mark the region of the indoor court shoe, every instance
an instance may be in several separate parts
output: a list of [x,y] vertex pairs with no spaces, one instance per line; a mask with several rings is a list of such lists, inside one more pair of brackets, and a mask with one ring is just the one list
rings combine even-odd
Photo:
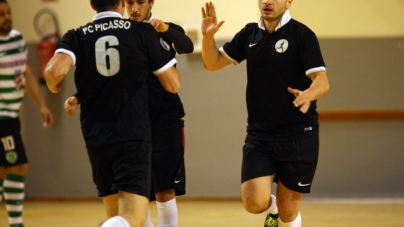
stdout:
[[278,227],[278,214],[268,214],[266,218],[264,223],[264,227]]

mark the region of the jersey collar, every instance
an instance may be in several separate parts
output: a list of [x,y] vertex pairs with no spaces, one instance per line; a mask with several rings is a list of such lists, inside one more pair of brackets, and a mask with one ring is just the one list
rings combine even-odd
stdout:
[[93,19],[94,21],[100,19],[112,17],[117,17],[122,18],[122,15],[117,12],[111,11],[104,11],[106,12],[101,12],[95,15]]
[[[275,29],[275,31],[276,31],[287,23],[291,20],[291,16],[289,12],[289,10],[286,10],[282,17],[282,18],[279,23]],[[264,21],[263,23],[263,18],[261,17],[258,23],[258,27],[263,30],[265,30]]]

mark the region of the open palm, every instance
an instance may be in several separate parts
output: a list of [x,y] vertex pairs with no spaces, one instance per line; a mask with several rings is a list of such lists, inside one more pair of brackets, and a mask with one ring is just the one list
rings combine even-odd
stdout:
[[206,3],[205,8],[202,8],[202,19],[201,30],[203,35],[206,36],[213,36],[220,28],[224,22],[224,21],[217,22],[216,14],[214,6],[212,2],[208,2],[210,3]]

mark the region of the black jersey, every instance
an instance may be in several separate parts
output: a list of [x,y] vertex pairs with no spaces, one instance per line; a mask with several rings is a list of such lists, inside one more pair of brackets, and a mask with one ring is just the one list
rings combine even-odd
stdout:
[[[174,94],[167,91],[163,87],[158,79],[155,75],[151,74],[147,80],[149,88],[149,102],[150,120],[153,132],[157,132],[166,129],[176,127],[183,127],[184,125],[183,117],[185,116],[183,105],[178,94],[179,93]],[[175,57],[176,51],[173,47],[172,42],[162,33],[158,33],[164,41],[171,54]],[[170,27],[182,32],[182,33],[186,33],[181,26],[171,23],[167,23]]]
[[302,138],[310,136],[318,131],[318,115],[316,111],[316,101],[312,101],[309,111],[304,115],[293,105],[294,95],[288,92],[287,87],[303,90],[307,89],[311,84],[311,80],[307,75],[314,71],[324,71],[325,67],[316,35],[308,27],[290,18],[288,22],[270,35],[259,23],[248,23],[231,41],[226,43],[221,49],[223,55],[235,64],[247,59],[247,75],[248,79],[246,96],[248,115],[248,124],[247,129],[248,135],[261,140],[289,140]]
[[104,145],[131,140],[140,140],[151,141],[151,132],[149,119],[146,78],[152,71],[157,75],[175,64],[176,60],[167,50],[158,34],[150,24],[135,22],[122,18],[120,14],[112,12],[104,12],[96,15],[95,20],[77,29],[68,31],[64,36],[58,47],[57,52],[68,53],[76,64],[75,77],[75,82],[81,103],[81,122],[83,134],[87,147]]

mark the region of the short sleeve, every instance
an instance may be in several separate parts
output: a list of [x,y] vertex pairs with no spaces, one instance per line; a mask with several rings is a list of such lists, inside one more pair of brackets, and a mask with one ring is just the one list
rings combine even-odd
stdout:
[[245,39],[246,33],[246,28],[244,28],[238,32],[230,41],[225,43],[220,49],[219,51],[231,62],[236,65],[246,59],[246,53],[245,49],[246,37]]
[[151,69],[156,76],[164,72],[172,66],[174,66],[177,62],[176,60],[170,52],[169,47],[165,46],[167,45],[154,29],[151,29],[145,32],[146,38],[145,37],[146,42],[145,43],[147,51],[149,58]]
[[306,71],[307,72],[313,69],[324,69],[323,72],[325,69],[325,63],[324,63],[318,40],[314,32],[308,30],[300,40],[300,45],[299,45],[301,56],[300,56],[302,63],[303,61],[303,66]]
[[76,58],[77,48],[75,44],[75,34],[76,34],[75,30],[69,30],[62,38],[58,45],[57,50],[56,49],[55,53],[63,53],[68,55],[72,58],[73,62],[73,65],[76,65]]

